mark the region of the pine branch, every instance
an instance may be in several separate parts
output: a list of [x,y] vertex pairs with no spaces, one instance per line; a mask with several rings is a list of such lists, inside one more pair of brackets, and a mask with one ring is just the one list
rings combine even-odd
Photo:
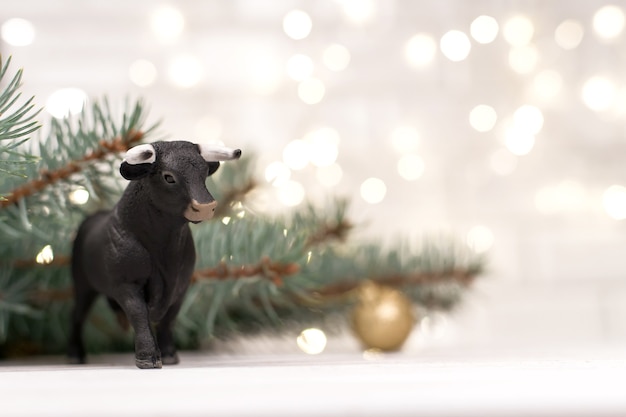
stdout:
[[[29,135],[40,129],[40,125],[35,119],[41,110],[34,110],[33,96],[15,110],[13,110],[21,97],[20,91],[23,71],[19,69],[0,94],[0,157],[0,174],[11,176],[23,176],[22,169],[27,164],[31,164],[37,161],[36,157],[19,151],[20,147],[29,139]],[[11,56],[4,64],[0,53],[0,83],[7,74],[11,61]],[[0,203],[5,199],[0,193]]]
[[60,181],[68,179],[72,175],[81,171],[86,163],[91,163],[101,161],[111,154],[127,151],[134,144],[142,140],[144,134],[139,131],[132,131],[123,137],[117,137],[111,140],[100,140],[98,149],[90,151],[87,155],[75,161],[71,161],[64,166],[54,170],[42,169],[39,178],[30,181],[17,187],[8,194],[4,200],[0,201],[0,209],[16,204],[21,200],[40,192]]
[[[0,305],[0,350],[11,350],[10,346],[39,346],[39,353],[60,351],[65,344],[67,323],[71,298],[70,274],[68,268],[71,238],[87,212],[107,207],[118,199],[122,189],[115,170],[118,161],[112,156],[124,151],[138,141],[147,138],[157,125],[144,126],[145,115],[141,102],[127,104],[122,114],[116,115],[105,100],[84,109],[80,116],[62,120],[51,119],[49,133],[32,145],[35,154],[39,155],[38,164],[25,165],[26,180],[15,177],[3,177],[0,186],[11,191],[6,201],[0,201],[0,289],[3,299]],[[54,257],[48,264],[40,265],[35,258],[42,248],[49,246],[54,250]],[[72,192],[79,188],[89,192],[89,199],[85,205],[72,201]],[[104,340],[103,333],[116,331],[117,326],[101,327],[88,333],[96,340]],[[23,288],[21,292],[6,290],[12,288]]]
[[[216,175],[209,178],[207,185],[220,204],[216,220],[192,227],[197,253],[197,264],[178,318],[176,337],[181,348],[194,348],[216,336],[231,335],[250,329],[284,329],[286,322],[305,323],[344,311],[350,305],[355,289],[368,280],[400,288],[415,302],[425,306],[449,308],[458,303],[461,293],[481,271],[483,260],[445,240],[415,248],[404,245],[388,250],[378,244],[350,243],[348,238],[353,226],[347,215],[347,201],[339,200],[326,207],[302,206],[288,216],[270,217],[256,215],[248,209],[246,201],[259,184],[254,179],[253,158],[248,151],[245,158],[222,166]],[[118,161],[112,156],[146,137],[154,128],[142,128],[143,112],[140,103],[124,113],[121,123],[115,119],[106,101],[102,105],[95,102],[90,112],[84,111],[79,120],[53,120],[49,135],[39,142],[40,165],[37,170],[30,166],[25,169],[31,179],[13,184],[6,201],[0,203],[0,336],[0,350],[12,353],[25,348],[29,352],[46,353],[63,351],[66,342],[72,291],[68,268],[71,240],[80,222],[88,212],[107,207],[103,202],[114,203],[121,193],[115,167]],[[132,339],[123,329],[124,317],[117,316],[101,298],[94,307],[85,333],[89,352],[132,349]],[[89,204],[82,206],[73,203],[68,196],[79,186],[90,192]],[[47,264],[37,263],[36,256],[43,248],[54,248],[54,258]]]

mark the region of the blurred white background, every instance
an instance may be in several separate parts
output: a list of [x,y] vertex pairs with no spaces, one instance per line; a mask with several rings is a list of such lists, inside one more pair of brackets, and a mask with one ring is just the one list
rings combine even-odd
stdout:
[[0,0],[1,50],[3,56],[13,55],[13,68],[24,67],[24,96],[33,95],[52,117],[80,111],[84,99],[106,97],[120,105],[126,97],[142,97],[149,106],[152,121],[162,120],[161,130],[174,139],[223,142],[258,154],[259,174],[269,182],[259,207],[272,211],[287,210],[307,199],[323,203],[330,194],[350,197],[352,218],[363,225],[357,234],[364,239],[418,239],[426,233],[451,233],[489,256],[489,270],[459,310],[446,319],[439,343],[459,345],[534,346],[626,343],[626,134],[626,53],[625,8],[594,0],[542,1],[445,0],[437,1],[397,0],[190,0],[165,2],[142,0]]

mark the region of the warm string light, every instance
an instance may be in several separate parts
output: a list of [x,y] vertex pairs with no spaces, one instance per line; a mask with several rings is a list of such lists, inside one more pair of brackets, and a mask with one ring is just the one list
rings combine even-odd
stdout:
[[492,248],[495,240],[493,233],[487,226],[481,225],[476,225],[469,230],[466,236],[466,242],[469,247],[478,253],[484,253]]
[[89,200],[90,196],[90,193],[84,188],[77,188],[69,193],[69,197],[70,202],[76,205],[82,205],[86,204]]
[[327,345],[327,338],[325,334],[322,330],[315,328],[309,328],[302,331],[296,339],[296,344],[304,353],[314,355],[322,353],[325,349]]
[[138,59],[131,64],[128,74],[131,81],[135,84],[140,87],[147,87],[155,83],[158,74],[156,66],[151,62],[147,60],[143,59]]
[[181,11],[174,7],[169,5],[159,7],[153,11],[150,20],[151,26],[153,33],[157,39],[164,43],[173,43],[182,35],[185,25],[185,20]]
[[21,18],[12,18],[5,21],[0,28],[0,35],[3,41],[10,45],[19,47],[31,45],[34,41],[36,36],[35,26],[29,21]]
[[600,38],[608,40],[615,38],[624,30],[625,18],[624,13],[620,7],[612,5],[608,5],[599,9],[593,16],[593,29]]
[[41,250],[36,256],[35,261],[39,264],[45,265],[48,264],[52,263],[54,259],[54,254],[51,245],[45,245]]
[[51,94],[46,101],[45,108],[49,114],[56,118],[64,118],[72,115],[76,115],[81,113],[88,98],[87,93],[81,89],[72,87],[59,89]]

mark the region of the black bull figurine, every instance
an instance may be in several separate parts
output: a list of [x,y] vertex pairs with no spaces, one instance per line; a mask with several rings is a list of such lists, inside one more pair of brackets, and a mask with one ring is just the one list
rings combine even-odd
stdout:
[[90,308],[98,294],[105,294],[112,308],[125,316],[135,330],[135,361],[138,368],[161,368],[163,364],[177,364],[179,360],[173,338],[172,328],[190,281],[195,262],[195,249],[188,222],[196,223],[212,218],[217,203],[205,186],[206,179],[218,169],[221,161],[239,159],[241,151],[218,146],[198,144],[184,141],[175,141],[138,145],[127,152],[120,168],[121,175],[131,181],[113,210],[98,212],[90,216],[81,224],[74,242],[72,257],[75,305],[72,317],[68,354],[71,363],[85,363],[85,351],[82,338],[83,325]]

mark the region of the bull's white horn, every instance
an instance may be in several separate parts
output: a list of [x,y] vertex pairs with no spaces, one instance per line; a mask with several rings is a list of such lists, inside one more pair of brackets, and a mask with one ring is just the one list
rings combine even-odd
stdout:
[[219,145],[211,144],[198,144],[200,151],[201,156],[208,162],[214,162],[230,160],[237,159],[241,156],[241,149],[234,149]]
[[134,165],[146,163],[154,163],[156,160],[156,152],[154,148],[151,144],[142,144],[134,147],[128,150],[125,155],[123,162],[126,162],[131,165]]

